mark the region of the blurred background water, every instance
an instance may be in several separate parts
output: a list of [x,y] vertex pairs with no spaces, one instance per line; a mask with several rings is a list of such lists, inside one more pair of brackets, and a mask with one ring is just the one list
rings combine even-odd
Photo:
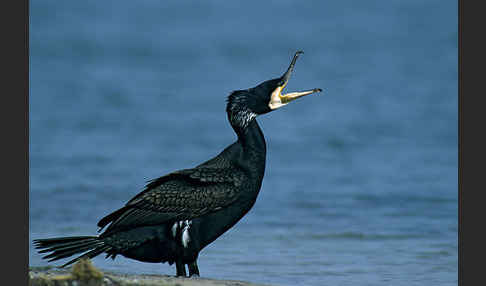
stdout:
[[[225,100],[231,90],[248,88],[284,73],[295,50],[304,50],[286,90],[291,91],[321,87],[325,92],[298,101],[278,111],[258,119],[267,140],[267,167],[261,193],[253,209],[233,228],[201,252],[199,263],[203,277],[243,280],[278,285],[457,285],[458,258],[457,153],[458,132],[457,109],[457,1],[420,0],[392,1],[52,1],[31,0],[30,5],[30,239],[58,236],[96,234],[96,221],[123,204],[142,189],[146,181],[175,170],[194,166],[217,154],[236,139],[226,119]],[[175,274],[174,266],[139,262],[119,257],[113,262],[101,256],[92,261],[99,268],[125,273]],[[48,265],[30,244],[30,266]]]

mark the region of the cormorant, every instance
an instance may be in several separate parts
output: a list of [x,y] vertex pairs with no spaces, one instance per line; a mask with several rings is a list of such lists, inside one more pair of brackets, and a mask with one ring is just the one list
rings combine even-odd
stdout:
[[197,260],[200,251],[239,221],[253,206],[261,187],[265,169],[266,143],[262,132],[255,118],[261,115],[277,109],[300,97],[322,91],[317,89],[281,94],[287,84],[297,59],[303,51],[297,51],[294,56],[286,72],[280,77],[266,81],[252,88],[234,91],[228,96],[226,110],[229,122],[237,135],[237,140],[215,157],[191,169],[179,170],[149,181],[144,190],[127,202],[124,206],[101,219],[98,223],[99,231],[107,226],[106,230],[98,236],[87,236],[65,237],[33,240],[40,253],[52,252],[42,258],[52,261],[83,253],[60,267],[66,266],[84,257],[92,258],[102,253],[113,259],[119,254],[125,257],[145,262],[176,263],[176,276],[186,276],[186,263],[188,266],[189,276],[199,276]]

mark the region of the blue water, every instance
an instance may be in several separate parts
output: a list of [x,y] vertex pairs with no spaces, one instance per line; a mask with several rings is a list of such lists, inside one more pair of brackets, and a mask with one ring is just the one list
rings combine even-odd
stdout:
[[[123,204],[142,189],[146,181],[175,170],[194,166],[217,154],[236,139],[226,119],[225,98],[231,90],[247,88],[283,74],[295,50],[303,49],[305,53],[298,61],[287,91],[322,87],[324,93],[307,97],[258,119],[267,140],[267,167],[261,193],[253,209],[233,228],[201,252],[199,263],[203,277],[240,280],[277,285],[457,285],[458,259],[458,200],[457,1],[409,0],[405,1],[53,1],[30,0],[30,211],[29,238],[96,234],[96,221]],[[126,273],[176,274],[173,266],[139,262],[119,257],[113,262],[101,256],[92,261],[99,268]],[[30,266],[48,265],[30,244]]]

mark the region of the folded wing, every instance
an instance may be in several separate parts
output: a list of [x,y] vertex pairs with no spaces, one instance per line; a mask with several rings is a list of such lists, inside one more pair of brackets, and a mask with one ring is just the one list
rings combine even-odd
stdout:
[[219,168],[197,167],[199,168],[181,170],[153,180],[149,182],[144,190],[129,201],[125,206],[101,219],[98,224],[101,229],[110,224],[103,235],[122,230],[140,226],[161,224],[172,221],[192,219],[226,207],[236,201],[239,195],[239,187],[245,178],[243,173],[233,168]]

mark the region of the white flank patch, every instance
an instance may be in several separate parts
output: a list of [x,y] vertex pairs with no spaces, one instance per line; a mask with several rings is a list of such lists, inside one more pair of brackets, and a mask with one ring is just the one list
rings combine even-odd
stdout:
[[182,243],[185,248],[187,248],[190,241],[189,230],[190,226],[192,223],[192,221],[187,220],[183,222],[185,223],[184,227],[182,231]]

